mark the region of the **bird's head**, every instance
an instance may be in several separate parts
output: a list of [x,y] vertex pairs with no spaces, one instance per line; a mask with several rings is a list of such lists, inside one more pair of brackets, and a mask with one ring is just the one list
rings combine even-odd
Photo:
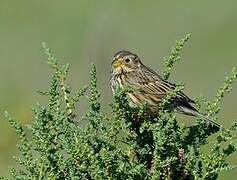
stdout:
[[141,62],[138,56],[129,51],[128,51],[123,50],[116,53],[113,58],[112,65],[112,71],[114,74],[118,74],[131,72],[134,71],[140,67],[141,63]]

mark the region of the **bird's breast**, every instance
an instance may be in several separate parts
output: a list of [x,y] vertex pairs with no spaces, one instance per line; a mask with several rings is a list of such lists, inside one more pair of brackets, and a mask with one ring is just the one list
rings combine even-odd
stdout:
[[111,82],[111,87],[114,94],[116,90],[118,88],[121,88],[125,85],[126,81],[125,83],[125,78],[123,74],[115,74],[111,77],[110,84]]

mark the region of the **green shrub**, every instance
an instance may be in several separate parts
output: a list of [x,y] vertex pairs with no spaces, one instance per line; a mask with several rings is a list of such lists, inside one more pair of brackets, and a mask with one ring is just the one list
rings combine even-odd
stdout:
[[[112,113],[108,116],[103,113],[99,100],[100,94],[97,88],[96,68],[93,64],[90,72],[91,80],[88,87],[84,87],[74,92],[66,82],[69,69],[69,64],[61,66],[48,47],[44,44],[45,51],[50,65],[53,71],[49,90],[40,93],[48,98],[48,105],[38,105],[33,109],[34,119],[27,129],[28,136],[22,126],[10,115],[6,111],[6,116],[10,123],[15,129],[20,139],[19,149],[22,155],[16,159],[19,164],[18,168],[12,168],[10,179],[155,179],[216,179],[221,171],[231,169],[235,166],[227,164],[226,158],[236,151],[234,143],[237,126],[236,122],[228,128],[218,131],[198,118],[194,126],[187,126],[182,123],[178,123],[175,114],[167,112],[165,108],[184,86],[180,83],[175,90],[168,93],[159,106],[159,116],[149,116],[146,112],[146,104],[134,110],[129,107],[126,92],[134,90],[129,87],[119,89],[113,99],[111,106]],[[204,113],[216,120],[220,109],[221,100],[225,94],[230,92],[232,83],[237,77],[237,70],[233,69],[229,76],[227,76],[223,86],[219,90],[214,100],[210,101],[202,97],[196,100],[198,108]],[[180,60],[180,51],[190,36],[188,35],[183,39],[177,42],[169,57],[165,59],[166,68],[163,73],[164,79],[168,79],[174,63]],[[88,92],[89,107],[87,112],[82,117],[78,117],[75,110],[77,102]],[[203,146],[208,150],[202,151]]]

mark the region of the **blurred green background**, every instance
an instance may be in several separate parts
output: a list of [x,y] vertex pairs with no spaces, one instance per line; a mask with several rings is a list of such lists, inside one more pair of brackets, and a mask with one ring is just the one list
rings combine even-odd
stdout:
[[[99,84],[102,94],[102,102],[108,110],[108,104],[111,100],[111,94],[109,86],[109,75],[111,58],[116,51],[123,49],[127,49],[135,52],[143,59],[144,63],[158,70],[163,69],[162,58],[168,55],[170,47],[174,45],[176,39],[182,38],[187,31],[193,35],[183,51],[183,60],[177,64],[171,78],[175,82],[182,81],[186,83],[186,92],[194,98],[202,94],[212,99],[225,76],[237,63],[237,34],[237,1],[231,0],[200,0],[196,1],[184,0],[175,1],[163,0],[150,0],[146,1],[124,0],[35,0],[0,0],[0,123],[0,175],[6,175],[10,166],[15,164],[11,157],[17,154],[16,144],[18,139],[3,115],[4,110],[8,110],[23,124],[29,123],[33,117],[29,107],[37,102],[45,102],[45,99],[36,94],[36,90],[44,90],[48,88],[49,76],[50,71],[45,62],[45,58],[41,46],[42,41],[46,41],[60,59],[71,64],[70,81],[75,88],[80,87],[88,82],[88,74],[91,62],[95,63],[98,69]],[[219,122],[227,126],[237,117],[236,107],[237,85],[235,85],[232,94],[228,95],[224,100]],[[222,173],[220,179],[236,179],[237,169],[230,172]],[[230,162],[237,164],[237,154],[231,156]]]

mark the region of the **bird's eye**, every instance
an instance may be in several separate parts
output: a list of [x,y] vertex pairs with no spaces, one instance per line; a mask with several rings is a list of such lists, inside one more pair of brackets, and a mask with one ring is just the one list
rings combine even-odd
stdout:
[[130,62],[130,59],[126,58],[128,59],[125,59],[125,62],[128,63]]

